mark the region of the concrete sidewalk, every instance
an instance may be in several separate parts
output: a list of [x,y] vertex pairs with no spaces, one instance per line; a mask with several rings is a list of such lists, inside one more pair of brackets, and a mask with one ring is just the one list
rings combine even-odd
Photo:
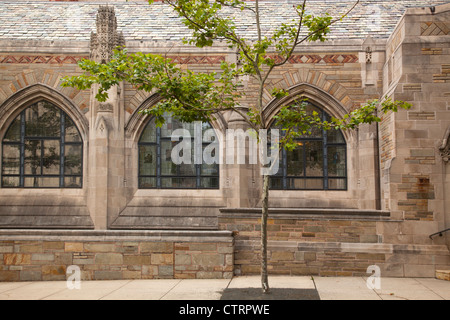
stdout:
[[180,280],[176,279],[93,281],[82,281],[80,289],[68,289],[66,281],[20,282],[0,282],[0,300],[219,300],[223,299],[240,300],[320,300],[450,300],[450,282],[431,278],[381,278],[380,289],[369,289],[366,284],[366,277],[306,277],[270,276],[269,281],[272,291],[272,295],[260,297],[260,276],[236,277],[230,280]]

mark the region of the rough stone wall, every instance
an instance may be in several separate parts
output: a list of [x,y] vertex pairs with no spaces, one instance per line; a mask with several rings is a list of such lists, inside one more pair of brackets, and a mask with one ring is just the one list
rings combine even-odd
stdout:
[[[350,220],[344,220],[337,218],[323,219],[309,219],[296,217],[288,218],[289,217],[281,218],[268,218],[268,238],[274,241],[325,242],[367,243],[376,243],[379,241],[376,228],[376,221],[367,221],[358,219]],[[220,217],[219,224],[220,229],[225,230],[234,231],[237,240],[255,240],[260,237],[261,223],[261,219],[256,217],[240,218],[224,218]]]
[[[435,271],[447,267],[450,261],[450,257],[446,246],[423,246],[380,244],[362,244],[325,242],[327,243],[289,241],[281,244],[275,241],[268,244],[268,274],[334,276],[369,276],[368,267],[374,265],[380,268],[381,276],[386,277],[435,277]],[[259,241],[236,241],[235,266],[235,275],[255,275],[260,272],[259,255]]]
[[[434,277],[435,270],[447,267],[450,262],[450,256],[446,246],[426,245],[392,244],[399,242],[394,239],[384,239],[383,233],[387,231],[382,229],[384,225],[382,218],[367,217],[363,218],[308,218],[304,217],[282,218],[277,217],[272,214],[268,222],[268,268],[269,274],[307,275],[330,276],[367,276],[367,268],[372,265],[379,267],[383,277]],[[228,230],[233,230],[235,236],[234,271],[235,275],[254,275],[260,273],[260,226],[257,218],[231,218],[227,216],[219,219],[220,228]],[[411,238],[420,232],[412,232],[409,236],[409,243],[414,242]]]
[[[74,239],[76,232],[68,236],[51,236],[56,233],[49,232],[47,237],[56,238],[52,240],[44,240],[36,236],[31,240],[4,240],[0,240],[0,281],[37,281],[64,280],[72,274],[66,274],[68,266],[76,266],[80,268],[82,280],[152,279],[171,278],[180,279],[231,278],[233,271],[233,242],[231,236],[224,240],[195,238],[184,237],[174,234],[172,239],[146,239],[153,237],[148,235],[135,237],[132,233],[124,237],[109,240],[100,240],[105,236],[82,235],[86,240]],[[173,239],[178,236],[178,240]]]

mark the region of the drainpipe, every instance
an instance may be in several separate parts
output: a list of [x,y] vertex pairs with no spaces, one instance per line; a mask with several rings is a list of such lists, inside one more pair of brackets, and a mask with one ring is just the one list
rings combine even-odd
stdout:
[[376,122],[376,151],[374,156],[374,160],[375,182],[375,198],[376,208],[377,210],[381,210],[382,206],[381,191],[381,171],[380,173],[381,163],[380,165],[381,159],[379,137],[379,124],[380,123]]

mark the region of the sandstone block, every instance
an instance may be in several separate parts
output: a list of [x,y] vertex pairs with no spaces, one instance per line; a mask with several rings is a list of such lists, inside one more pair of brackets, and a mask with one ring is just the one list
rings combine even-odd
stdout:
[[94,280],[118,280],[122,279],[122,272],[120,271],[95,271],[94,274]]
[[67,252],[83,252],[83,243],[81,242],[66,242],[65,245],[64,250]]
[[161,277],[172,277],[174,273],[173,266],[172,266],[160,265],[162,266],[158,266],[158,275]]
[[126,265],[147,265],[151,264],[151,259],[150,255],[124,255],[123,258],[123,263]]
[[98,264],[123,264],[123,258],[122,254],[118,253],[97,253],[95,257],[95,263]]
[[436,278],[442,280],[450,281],[450,270],[436,270]]
[[42,266],[42,280],[46,281],[49,280],[65,280],[66,278],[66,266],[62,265],[44,265],[46,266]]
[[282,260],[283,261],[290,261],[294,260],[294,254],[293,252],[279,251],[275,251],[277,252],[272,252],[271,256],[271,260],[278,261]]
[[191,264],[191,257],[190,255],[182,254],[175,254],[175,265],[187,265]]
[[142,242],[144,243],[140,243],[140,252],[143,253],[172,253],[173,251],[173,243],[171,242]]
[[8,253],[7,253],[5,254],[3,254],[3,261],[5,265],[23,265],[30,264],[31,260],[31,255],[29,254]]
[[20,271],[4,271],[0,270],[0,281],[7,281],[5,282],[12,281],[18,281],[20,277]]
[[160,265],[172,265],[173,263],[173,254],[152,254],[151,257],[151,264]]
[[54,261],[55,257],[54,254],[53,254],[36,253],[31,255],[31,260],[36,261]]
[[115,252],[116,246],[114,243],[108,244],[110,243],[85,243],[84,246],[85,252]]
[[192,265],[209,266],[220,266],[224,265],[224,255],[218,254],[193,254],[192,257]]

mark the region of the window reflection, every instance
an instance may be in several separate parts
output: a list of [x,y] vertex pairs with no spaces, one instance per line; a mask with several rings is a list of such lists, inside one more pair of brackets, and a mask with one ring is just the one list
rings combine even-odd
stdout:
[[[175,119],[170,115],[166,113],[164,126],[158,127],[156,125],[154,119],[150,120],[146,127],[142,133],[139,142],[139,188],[186,189],[215,189],[219,188],[219,164],[194,164],[194,139],[195,127],[194,123],[183,123]],[[191,164],[182,163],[176,165],[172,160],[172,152],[174,148],[181,141],[171,141],[172,133],[177,129],[184,129],[188,131],[190,135],[181,139],[191,139],[191,148],[190,152]],[[201,131],[202,135],[202,152],[211,143],[211,139],[203,141],[203,134],[206,130],[213,129],[209,123],[202,123]],[[179,156],[183,156],[181,150]]]
[[59,108],[47,101],[39,101],[22,111],[12,122],[6,133],[2,143],[2,187],[49,188],[80,188],[82,184],[82,140],[78,130],[72,120]]
[[[319,128],[313,128],[309,134],[301,136],[295,140],[297,147],[291,151],[287,151],[283,149],[280,152],[280,168],[277,174],[270,179],[270,188],[276,190],[347,190],[346,146],[345,139],[340,130],[333,130],[326,131]],[[322,120],[330,120],[330,116],[317,107],[310,104],[306,107],[308,113],[316,112],[320,116]]]

